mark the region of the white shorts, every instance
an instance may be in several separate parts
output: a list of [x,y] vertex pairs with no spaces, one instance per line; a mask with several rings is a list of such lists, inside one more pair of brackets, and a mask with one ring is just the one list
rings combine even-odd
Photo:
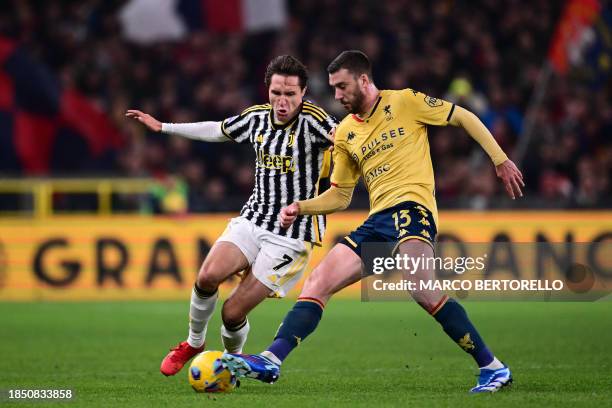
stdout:
[[223,241],[235,244],[245,256],[251,266],[252,272],[256,278],[273,292],[278,297],[283,297],[297,284],[308,264],[311,252],[311,243],[287,237],[280,236],[258,226],[243,217],[236,217],[231,220],[223,234],[218,238],[217,242]]

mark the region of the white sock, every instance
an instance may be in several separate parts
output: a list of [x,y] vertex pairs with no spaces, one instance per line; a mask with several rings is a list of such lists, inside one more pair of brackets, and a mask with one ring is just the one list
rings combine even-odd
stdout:
[[283,363],[282,362],[276,355],[271,352],[266,350],[266,351],[261,352],[260,354],[279,366]]
[[501,363],[495,356],[493,360],[493,361],[489,364],[483,367],[480,367],[480,369],[486,369],[495,370],[500,369],[504,367],[503,363]]
[[214,311],[218,297],[218,291],[211,296],[204,298],[199,296],[194,287],[192,293],[190,307],[189,335],[187,341],[190,346],[196,348],[202,347],[206,338],[207,325]]
[[242,353],[242,350],[247,338],[250,328],[249,324],[248,319],[246,319],[244,325],[237,330],[228,330],[223,324],[221,327],[221,335],[223,344],[225,348],[225,352],[230,353]]

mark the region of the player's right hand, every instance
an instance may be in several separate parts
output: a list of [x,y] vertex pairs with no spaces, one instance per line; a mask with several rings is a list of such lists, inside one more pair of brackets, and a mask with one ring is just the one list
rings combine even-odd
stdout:
[[140,122],[146,126],[151,130],[155,132],[160,132],[162,129],[162,123],[150,115],[145,113],[138,110],[127,110],[125,116],[131,118],[138,120]]
[[295,220],[299,214],[299,208],[298,204],[294,202],[288,206],[281,209],[280,216],[280,224],[282,228],[288,228]]

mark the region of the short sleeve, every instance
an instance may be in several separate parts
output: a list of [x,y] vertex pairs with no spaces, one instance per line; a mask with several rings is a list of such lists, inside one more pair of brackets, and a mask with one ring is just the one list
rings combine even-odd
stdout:
[[456,105],[447,101],[426,95],[425,94],[408,88],[401,91],[402,95],[402,99],[405,103],[409,112],[413,114],[416,121],[426,125],[447,126]]
[[256,113],[263,111],[269,111],[269,105],[257,105],[246,109],[239,115],[230,117],[223,120],[221,127],[223,134],[230,139],[238,143],[245,143],[250,141],[250,133],[249,135],[250,122],[257,116]]
[[339,142],[334,146],[333,157],[334,166],[330,181],[332,185],[339,187],[354,187],[357,183],[360,176],[360,172],[357,165],[350,156],[342,142]]

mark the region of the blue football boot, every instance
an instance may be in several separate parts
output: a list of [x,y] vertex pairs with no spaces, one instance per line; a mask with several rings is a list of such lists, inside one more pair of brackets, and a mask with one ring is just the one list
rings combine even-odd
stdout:
[[504,367],[495,370],[491,369],[480,369],[480,373],[478,377],[478,384],[469,391],[472,393],[476,393],[495,392],[506,386],[509,386],[513,380],[511,372],[508,366],[504,365]]
[[269,359],[261,355],[257,355],[224,353],[221,358],[222,365],[230,371],[233,376],[240,377],[246,377],[255,379],[267,383],[271,384],[278,380],[280,373],[280,367]]

